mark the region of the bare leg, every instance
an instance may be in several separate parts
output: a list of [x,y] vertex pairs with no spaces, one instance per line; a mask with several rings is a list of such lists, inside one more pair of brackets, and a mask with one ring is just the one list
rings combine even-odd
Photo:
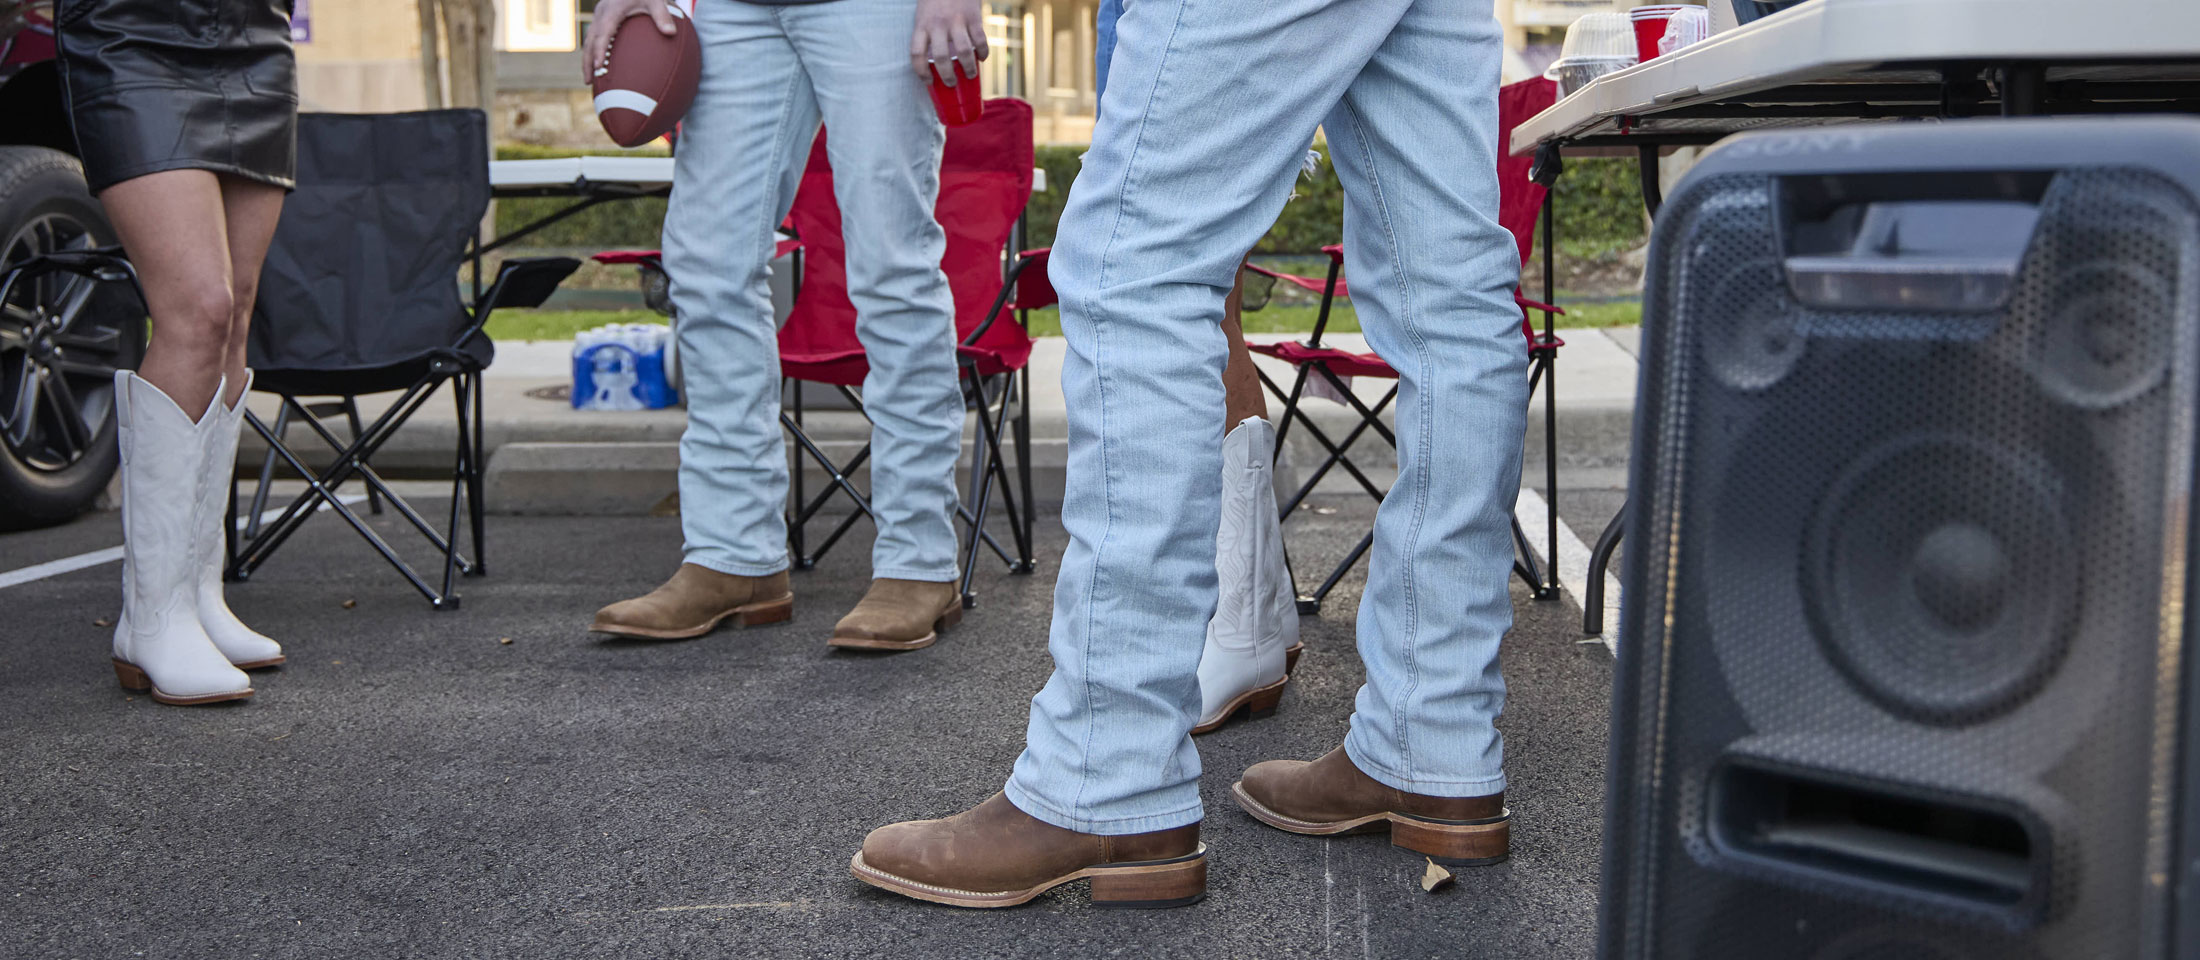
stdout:
[[103,191],[99,198],[138,273],[153,321],[153,334],[138,374],[192,414],[207,409],[221,377],[234,314],[229,247],[221,187],[215,175],[204,170],[173,170],[127,180]]
[[226,177],[221,179],[221,194],[225,212],[233,308],[225,348],[223,370],[228,379],[228,393],[223,399],[224,406],[234,406],[245,387],[246,346],[261,268],[277,224],[285,193],[283,189],[255,181]]
[[1267,406],[1261,383],[1243,336],[1240,314],[1243,292],[1243,272],[1241,268],[1234,287],[1226,299],[1222,329],[1228,341],[1228,360],[1222,377],[1226,393],[1226,413],[1225,434],[1248,417],[1267,417]]

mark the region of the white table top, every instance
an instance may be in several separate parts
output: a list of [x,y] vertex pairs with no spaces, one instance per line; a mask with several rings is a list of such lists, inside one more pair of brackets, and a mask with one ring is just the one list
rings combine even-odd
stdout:
[[490,184],[493,189],[548,188],[570,186],[585,181],[599,183],[615,183],[644,188],[661,188],[671,185],[674,162],[670,157],[635,156],[586,156],[565,158],[491,161],[490,166]]
[[[1512,131],[1511,150],[1520,155],[1547,141],[1619,133],[1619,117],[1643,118],[1646,131],[1658,113],[1692,105],[1745,99],[1750,93],[1813,83],[1938,82],[1937,64],[1950,61],[2032,61],[2050,64],[2049,82],[2071,79],[2200,79],[2200,0],[1826,0],[1811,1],[1678,51],[1599,78]],[[1670,122],[1665,129],[1731,132],[1766,124],[1765,120],[1703,120]],[[1834,117],[1780,123],[1836,122]]]
[[[490,166],[491,189],[545,189],[577,186],[582,183],[616,184],[643,189],[658,189],[671,186],[675,161],[668,157],[636,156],[585,156],[567,158],[491,161]],[[1033,192],[1045,192],[1047,188],[1044,168],[1034,168]]]

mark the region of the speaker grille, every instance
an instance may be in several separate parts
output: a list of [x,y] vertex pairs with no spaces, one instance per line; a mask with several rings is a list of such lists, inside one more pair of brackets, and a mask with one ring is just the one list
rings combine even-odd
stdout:
[[[2200,208],[2172,182],[2144,170],[2099,169],[2056,172],[2038,200],[2039,221],[2005,306],[1976,312],[1848,311],[1803,305],[1783,276],[1783,180],[1732,174],[1698,183],[1663,211],[1648,303],[1646,382],[1638,447],[1615,781],[1637,785],[1616,802],[1607,852],[1607,957],[1995,960],[2032,956],[2140,956],[2150,857],[2159,850],[2159,681],[2167,619],[2163,566],[2187,491],[2165,486],[2190,459],[2191,328],[2200,321]],[[1799,779],[1732,780],[1737,769],[1795,772]],[[1825,798],[1900,797],[1880,806]]]

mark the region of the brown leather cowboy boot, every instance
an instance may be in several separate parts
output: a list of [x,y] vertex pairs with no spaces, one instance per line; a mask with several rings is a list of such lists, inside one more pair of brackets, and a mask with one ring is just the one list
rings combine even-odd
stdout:
[[935,643],[938,631],[959,622],[963,614],[956,584],[883,578],[874,580],[864,597],[836,626],[828,645],[835,647],[872,650],[916,650]]
[[1504,861],[1509,854],[1509,811],[1505,808],[1502,793],[1482,797],[1452,798],[1411,794],[1380,783],[1357,769],[1341,746],[1315,761],[1275,760],[1254,764],[1231,789],[1239,805],[1259,821],[1288,832],[1316,836],[1389,830],[1393,844],[1451,865],[1486,865]]
[[998,793],[977,807],[945,819],[896,823],[872,831],[851,863],[851,875],[868,884],[917,899],[965,907],[992,908],[1023,904],[1054,886],[1089,877],[1094,906],[1108,908],[1153,908],[1189,905],[1205,897],[1206,866],[1197,823],[1169,830],[1123,836],[1102,836],[1075,832],[1032,818]]
[[651,639],[685,639],[703,636],[728,619],[736,626],[753,626],[787,621],[792,618],[793,599],[785,570],[760,577],[727,574],[685,562],[667,582],[649,594],[606,606],[596,614],[591,631],[621,637]]

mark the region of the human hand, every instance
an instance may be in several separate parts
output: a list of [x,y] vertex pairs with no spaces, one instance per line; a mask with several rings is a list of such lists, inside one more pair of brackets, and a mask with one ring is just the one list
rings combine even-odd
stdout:
[[599,70],[604,69],[617,28],[630,16],[648,15],[663,35],[670,37],[676,33],[674,18],[669,8],[671,0],[600,0],[594,11],[590,26],[582,46],[584,56],[583,67],[583,82],[592,84]]
[[978,77],[978,62],[987,58],[989,51],[984,30],[982,0],[919,0],[910,48],[911,66],[920,78],[928,83],[933,79],[932,67],[937,64],[940,81],[951,88],[959,81],[953,63],[961,63],[963,76]]

